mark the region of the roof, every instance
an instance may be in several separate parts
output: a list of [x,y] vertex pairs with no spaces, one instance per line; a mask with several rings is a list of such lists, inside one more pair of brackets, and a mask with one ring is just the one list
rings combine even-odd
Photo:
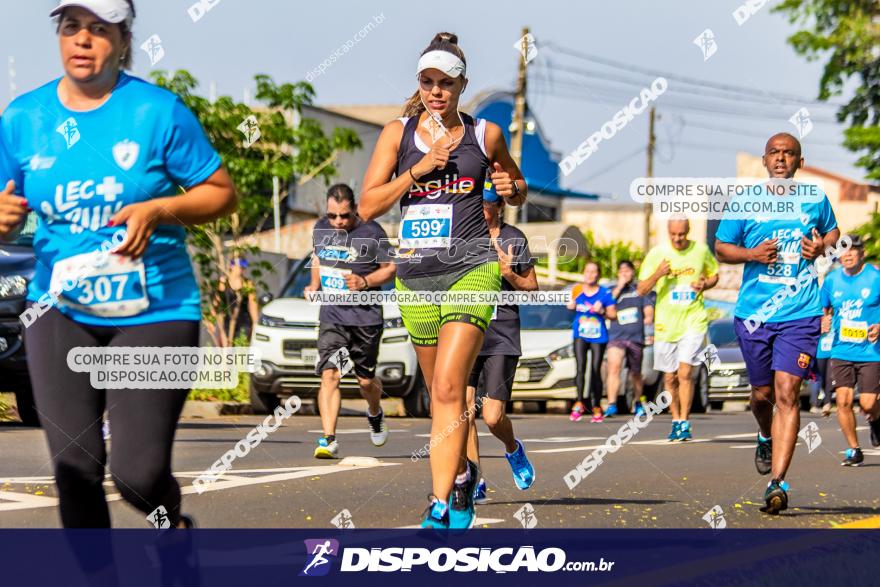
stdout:
[[401,116],[403,109],[403,104],[397,104],[393,105],[385,104],[377,105],[323,105],[319,108],[352,118],[383,126],[389,122]]

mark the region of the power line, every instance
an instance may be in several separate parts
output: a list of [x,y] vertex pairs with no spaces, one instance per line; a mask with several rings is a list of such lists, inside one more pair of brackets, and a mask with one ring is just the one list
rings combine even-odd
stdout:
[[[626,71],[634,71],[653,76],[662,76],[670,80],[674,79],[681,82],[702,87],[710,87],[731,92],[753,94],[740,87],[671,73],[654,70],[627,63],[590,54],[564,47],[552,42],[543,43],[541,48],[546,48],[559,53]],[[821,102],[811,98],[789,94],[768,91],[762,89],[756,90],[769,97],[782,101],[794,102],[802,104],[842,106],[843,104],[835,102]]]

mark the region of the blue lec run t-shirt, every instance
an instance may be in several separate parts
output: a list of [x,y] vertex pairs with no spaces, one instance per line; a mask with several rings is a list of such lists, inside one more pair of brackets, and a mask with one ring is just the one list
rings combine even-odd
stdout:
[[200,320],[200,295],[185,244],[185,231],[182,226],[160,225],[155,228],[143,258],[136,260],[113,254],[95,257],[102,249],[121,243],[123,226],[107,227],[108,220],[124,206],[174,194],[203,182],[222,164],[197,120],[175,94],[122,72],[106,103],[90,111],[71,111],[62,104],[57,93],[59,79],[15,99],[0,117],[0,181],[15,180],[17,194],[23,195],[40,220],[33,241],[38,266],[29,287],[28,300],[37,301],[49,291],[62,292],[57,308],[76,321],[99,326],[123,326],[174,320]]
[[583,284],[576,284],[572,291],[572,297],[575,301],[575,315],[573,323],[573,338],[580,338],[593,343],[606,343],[609,339],[604,316],[590,310],[596,302],[600,302],[605,308],[617,305],[609,289],[600,286],[597,292],[588,296],[583,290]]
[[843,268],[838,268],[829,273],[826,277],[821,290],[821,304],[823,308],[833,308],[833,317],[831,331],[834,337],[830,358],[856,362],[871,362],[880,361],[880,340],[873,343],[867,341],[867,332],[869,327],[880,322],[880,270],[869,264],[865,264],[859,274],[852,276],[847,274]]
[[[790,219],[756,218],[742,219],[724,218],[720,221],[715,240],[747,248],[754,248],[766,240],[777,238],[778,255],[775,264],[765,264],[753,261],[745,263],[741,288],[734,313],[736,317],[744,320],[754,316],[761,316],[761,307],[783,288],[798,289],[795,295],[787,297],[773,315],[761,321],[771,323],[783,322],[823,315],[819,302],[819,287],[816,279],[803,279],[811,264],[801,256],[801,238],[812,233],[813,227],[823,236],[837,227],[835,216],[827,197],[823,195],[819,202],[800,202],[800,217]],[[802,283],[807,282],[805,286],[796,287],[800,275]]]

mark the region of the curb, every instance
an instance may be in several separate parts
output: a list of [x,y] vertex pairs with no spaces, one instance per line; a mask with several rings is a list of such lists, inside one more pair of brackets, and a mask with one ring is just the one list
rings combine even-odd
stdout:
[[252,413],[250,404],[248,403],[225,401],[199,401],[187,400],[184,406],[181,414],[181,418],[201,418],[201,419],[232,415],[242,415]]

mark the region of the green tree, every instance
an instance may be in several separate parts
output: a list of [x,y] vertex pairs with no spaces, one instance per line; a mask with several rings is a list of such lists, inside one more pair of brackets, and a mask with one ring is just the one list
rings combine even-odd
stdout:
[[844,146],[855,152],[864,152],[856,164],[866,169],[868,178],[880,180],[880,88],[880,2],[876,0],[785,0],[773,10],[787,14],[791,22],[803,28],[789,37],[788,41],[796,52],[809,60],[826,59],[823,74],[820,81],[818,98],[822,101],[841,94],[852,78],[860,82],[852,98],[837,111],[838,120],[850,126],[845,132]]
[[[259,252],[258,247],[246,244],[242,237],[248,229],[261,228],[272,212],[272,177],[281,178],[281,199],[287,197],[287,186],[295,177],[321,178],[327,185],[336,173],[336,167],[329,162],[337,152],[355,150],[363,145],[352,129],[336,128],[328,137],[316,120],[299,116],[303,106],[312,104],[315,94],[311,85],[305,82],[276,84],[268,75],[256,75],[256,98],[263,106],[254,109],[227,96],[222,96],[213,102],[196,94],[198,82],[188,71],[179,70],[171,74],[162,70],[151,73],[155,83],[177,94],[197,117],[235,183],[239,199],[239,210],[229,217],[189,228],[190,242],[196,251],[194,257],[202,278],[202,312],[215,346],[233,346],[235,325],[240,312],[247,311],[247,301],[257,288],[266,289],[263,277],[274,268],[266,261],[249,264],[244,287],[234,291],[232,303],[228,305],[221,288],[229,282],[231,261],[249,257]],[[294,118],[301,118],[298,125],[293,124]]]
[[865,247],[865,257],[868,262],[876,264],[880,263],[880,234],[880,214],[874,212],[869,221],[855,229],[854,232],[862,237]]

